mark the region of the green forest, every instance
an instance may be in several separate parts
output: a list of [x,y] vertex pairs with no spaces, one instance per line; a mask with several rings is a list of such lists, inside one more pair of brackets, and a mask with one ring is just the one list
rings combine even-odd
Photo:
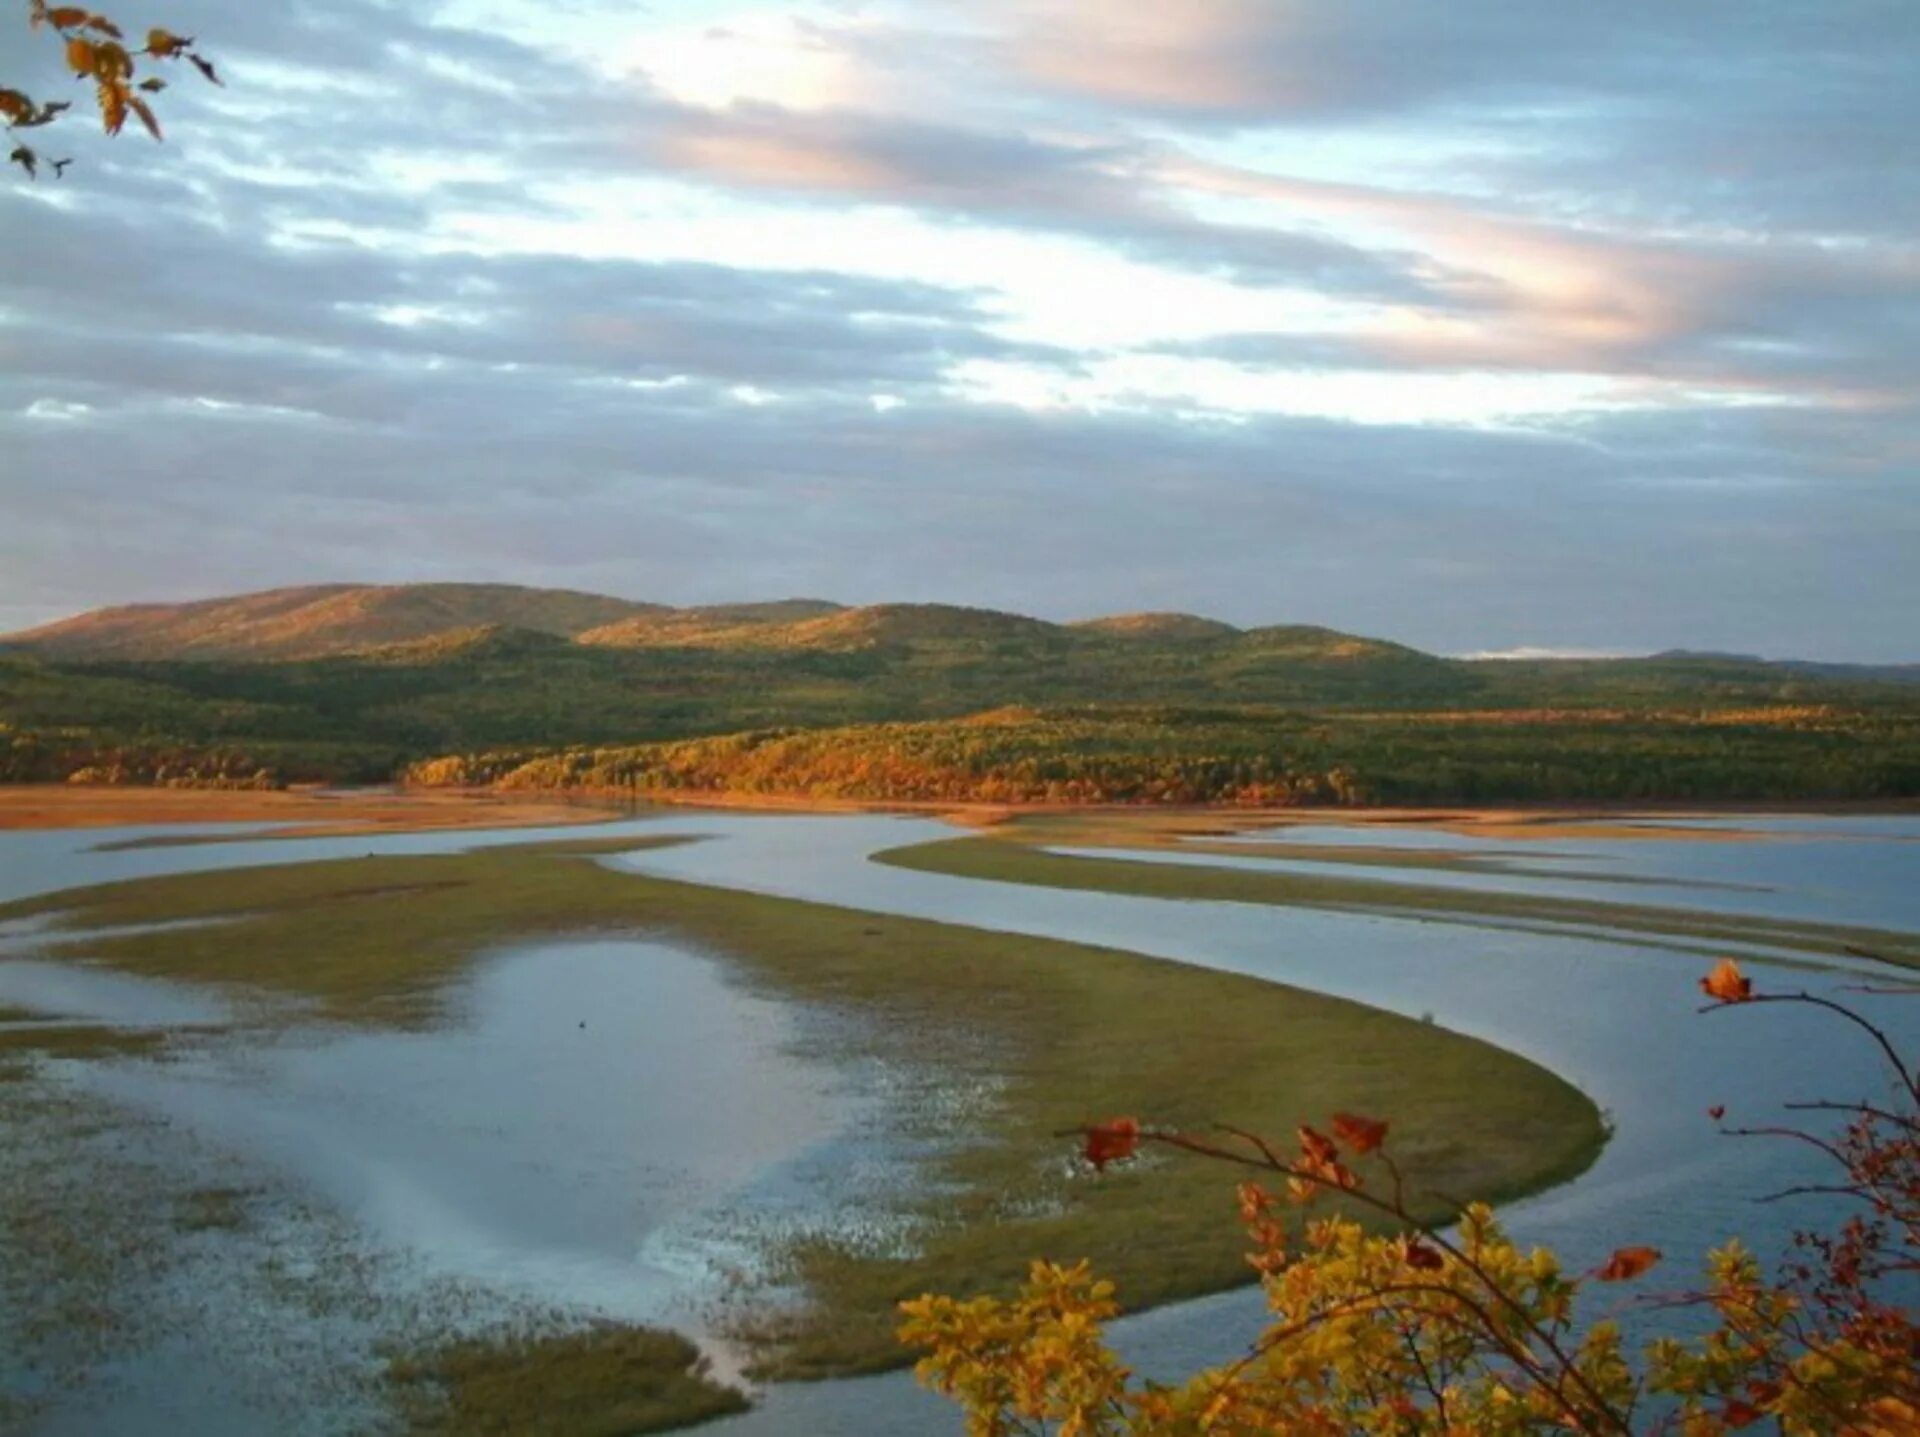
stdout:
[[[812,600],[679,611],[645,606],[607,623],[611,600],[494,587],[414,586],[391,590],[291,591],[200,605],[113,610],[0,643],[0,781],[217,786],[409,781],[618,791],[783,793],[879,800],[1290,804],[1595,799],[1870,799],[1920,797],[1920,687],[1911,673],[1691,654],[1601,660],[1453,660],[1329,629],[1292,625],[1241,630],[1185,615],[1144,615],[1072,625],[932,604],[846,609]],[[507,615],[542,627],[465,621]]]

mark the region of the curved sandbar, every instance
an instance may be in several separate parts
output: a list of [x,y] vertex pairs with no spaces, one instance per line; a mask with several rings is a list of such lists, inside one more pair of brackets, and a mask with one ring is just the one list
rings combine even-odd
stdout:
[[1161,862],[1149,853],[1109,858],[1054,852],[1018,837],[998,835],[937,840],[890,849],[871,855],[874,862],[905,869],[980,880],[1155,898],[1230,902],[1385,914],[1441,922],[1585,932],[1608,939],[1701,954],[1733,945],[1838,958],[1865,950],[1889,962],[1920,968],[1920,942],[1914,935],[1881,929],[1592,900],[1383,881],[1379,879]]
[[[1343,1107],[1391,1118],[1399,1151],[1423,1184],[1450,1193],[1512,1198],[1584,1169],[1605,1139],[1599,1115],[1587,1097],[1537,1065],[1483,1042],[1340,999],[1111,949],[847,909],[607,870],[591,855],[646,846],[630,837],[439,855],[374,857],[152,878],[36,897],[0,908],[0,920],[52,913],[65,951],[143,974],[282,994],[335,1021],[407,1025],[435,1022],[444,988],[475,955],[521,938],[566,933],[642,933],[698,944],[759,990],[833,1014],[836,1055],[886,1074],[910,1073],[896,1127],[913,1160],[914,1181],[885,1200],[909,1243],[767,1237],[777,1273],[805,1294],[799,1306],[746,1305],[738,1325],[767,1377],[814,1377],[897,1366],[907,1357],[892,1339],[895,1301],[924,1290],[962,1292],[1007,1286],[1034,1256],[1094,1259],[1141,1308],[1247,1281],[1225,1174],[1184,1163],[1090,1180],[1067,1169],[1058,1128],[1124,1111],[1183,1126],[1221,1119],[1280,1132]],[[216,916],[226,923],[90,936],[88,930]]]

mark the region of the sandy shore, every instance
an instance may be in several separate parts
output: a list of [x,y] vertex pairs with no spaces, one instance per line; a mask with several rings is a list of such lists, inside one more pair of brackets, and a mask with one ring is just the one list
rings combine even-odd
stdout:
[[[771,794],[648,793],[642,806],[777,812],[918,813],[967,828],[989,829],[1026,820],[1071,819],[1142,839],[1233,834],[1251,829],[1326,824],[1376,829],[1386,844],[1396,829],[1435,828],[1488,838],[1654,838],[1705,841],[1754,840],[1767,835],[1735,826],[1703,830],[1674,821],[1748,816],[1916,812],[1915,804],[1577,805],[1421,808],[1265,808],[875,801]],[[257,822],[289,825],[282,836],[329,836],[370,832],[597,823],[634,812],[636,804],[615,795],[472,789],[300,789],[257,791],[43,785],[0,786],[0,830],[169,824]]]
[[512,796],[384,789],[304,789],[260,791],[25,785],[0,787],[0,830],[206,823],[270,823],[287,825],[280,836],[331,836],[379,832],[600,823],[619,815],[614,805],[565,799],[551,795]]

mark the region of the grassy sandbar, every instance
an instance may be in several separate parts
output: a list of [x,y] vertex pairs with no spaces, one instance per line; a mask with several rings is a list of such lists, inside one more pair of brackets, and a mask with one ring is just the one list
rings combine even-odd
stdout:
[[[448,985],[474,956],[523,937],[620,932],[691,944],[724,960],[741,983],[831,1016],[836,1056],[915,1076],[905,1090],[930,1100],[896,1115],[916,1172],[862,1227],[908,1234],[905,1242],[768,1236],[768,1259],[799,1300],[740,1304],[736,1324],[764,1377],[815,1377],[892,1367],[906,1359],[892,1337],[896,1301],[929,1290],[963,1293],[1008,1288],[1034,1256],[1093,1259],[1141,1307],[1246,1282],[1228,1176],[1202,1164],[1165,1164],[1091,1178],[1070,1170],[1058,1129],[1127,1111],[1177,1126],[1225,1120],[1280,1133],[1341,1107],[1390,1117],[1401,1157],[1425,1187],[1461,1195],[1508,1198],[1568,1177],[1590,1162],[1605,1134],[1587,1097],[1536,1065],[1485,1043],[1349,1002],[1129,953],[619,873],[589,861],[586,854],[635,840],[587,840],[446,855],[368,858],[155,878],[41,897],[0,908],[0,919],[50,913],[72,951],[148,976],[271,991],[340,1021],[408,1025],[433,1021]],[[87,930],[217,916],[230,922],[89,937]]]
[[1589,932],[1596,937],[1619,937],[1693,952],[1714,944],[1737,944],[1833,958],[1863,951],[1904,966],[1920,966],[1920,935],[1880,929],[1538,895],[1442,888],[1353,877],[1163,863],[1144,858],[1101,858],[1053,853],[1017,838],[969,837],[933,841],[877,853],[873,860],[897,867],[975,879],[1139,896],[1375,912],[1428,920]]

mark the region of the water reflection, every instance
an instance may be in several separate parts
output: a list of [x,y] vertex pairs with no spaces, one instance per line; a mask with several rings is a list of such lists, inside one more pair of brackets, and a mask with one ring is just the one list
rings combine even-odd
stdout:
[[[452,1271],[523,1291],[561,1292],[633,1316],[659,1315],[697,1285],[712,1216],[739,1202],[772,1214],[803,1207],[858,1102],[845,1077],[794,1057],[790,1013],[728,987],[704,960],[653,944],[551,944],[494,961],[476,974],[462,1022],[436,1035],[335,1034],[200,1060],[182,1072],[127,1065],[93,1070],[89,1080],[127,1101],[154,1105],[286,1166],[397,1247],[425,1251]],[[1808,1210],[1749,1201],[1810,1173],[1797,1149],[1715,1139],[1704,1108],[1724,1101],[1735,1121],[1770,1115],[1785,1098],[1874,1096],[1882,1083],[1870,1056],[1830,1019],[1782,1008],[1695,1015],[1694,960],[1594,938],[1481,930],[1394,917],[1148,899],[984,883],[870,864],[871,852],[954,833],[926,819],[667,812],[591,830],[592,837],[686,833],[709,841],[606,860],[614,867],[879,911],[1130,949],[1345,996],[1485,1038],[1537,1060],[1584,1087],[1618,1122],[1617,1137],[1588,1175],[1507,1214],[1522,1238],[1553,1243],[1584,1264],[1629,1241],[1665,1248],[1678,1280],[1688,1259],[1736,1230],[1773,1249]],[[1920,928],[1920,824],[1911,819],[1741,820],[1779,833],[1769,842],[1568,839],[1478,841],[1504,854],[1625,862],[1607,843],[1625,843],[1633,870],[1689,882],[1763,885],[1767,894],[1719,893],[1733,911]],[[272,841],[96,853],[95,844],[159,831],[0,834],[0,896],[158,873],[383,853],[428,853],[581,834],[570,828]],[[710,1429],[730,1433],[957,1431],[952,1411],[897,1376],[772,1390],[759,1411]],[[1168,1373],[1235,1353],[1258,1322],[1258,1298],[1243,1292],[1145,1314],[1119,1325],[1120,1345],[1147,1370]],[[1771,969],[1761,982],[1829,991],[1840,977]],[[1907,1042],[1920,1042],[1911,1008],[1889,1015]],[[1618,885],[1574,884],[1581,896],[1631,897]],[[1393,868],[1397,883],[1427,875]]]

